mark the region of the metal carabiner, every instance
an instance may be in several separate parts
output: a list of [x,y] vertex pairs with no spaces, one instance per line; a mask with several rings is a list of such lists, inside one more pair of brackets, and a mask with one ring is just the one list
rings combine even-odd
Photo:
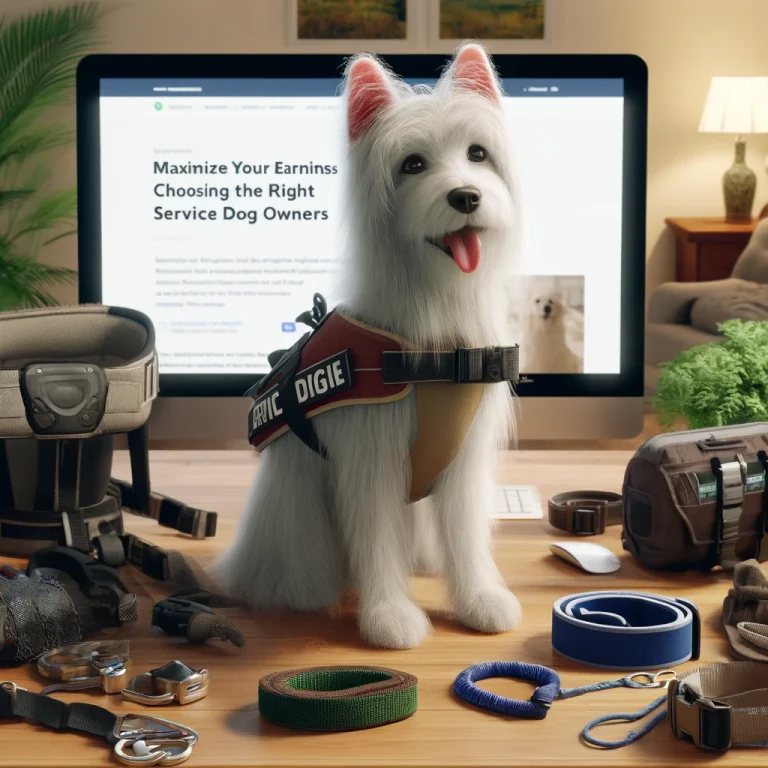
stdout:
[[169,704],[176,700],[179,704],[187,704],[203,698],[207,695],[209,686],[209,674],[207,669],[195,670],[176,660],[156,669],[138,675],[129,682],[122,692],[124,698],[145,705],[158,705]]
[[[659,688],[667,689],[671,681],[677,678],[677,674],[675,670],[669,669],[665,669],[654,673],[648,672],[636,672],[629,675],[623,679],[632,683],[631,687],[658,689]],[[644,683],[634,681],[635,677],[640,677],[645,678],[648,682]],[[663,676],[669,676],[669,679],[660,680]]]
[[167,766],[180,764],[188,759],[199,739],[198,734],[192,729],[169,720],[142,714],[129,714],[120,718],[114,727],[113,734],[117,740],[113,749],[118,760],[126,765],[143,766],[158,765]]
[[677,671],[670,669],[667,669],[656,672],[653,676],[653,680],[656,684],[659,677],[664,676],[668,676],[668,679],[666,679],[662,682],[658,683],[656,687],[660,687],[664,689],[668,688],[671,682],[677,679]]
[[55,691],[76,690],[99,687],[109,694],[120,693],[127,683],[130,667],[130,646],[128,640],[85,642],[53,649],[41,655],[37,661],[38,672],[44,677],[56,681],[39,692],[46,695]]

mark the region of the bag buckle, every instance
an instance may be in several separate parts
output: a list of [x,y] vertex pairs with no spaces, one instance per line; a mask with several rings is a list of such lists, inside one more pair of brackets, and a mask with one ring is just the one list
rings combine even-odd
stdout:
[[56,691],[77,690],[100,687],[108,694],[120,693],[125,686],[130,667],[130,646],[128,640],[87,642],[61,647],[42,654],[37,661],[38,672],[45,678],[56,681],[39,692],[42,696]]
[[117,758],[123,764],[136,766],[165,765],[176,765],[188,759],[199,739],[198,734],[192,729],[169,720],[144,714],[128,714],[119,718],[113,730],[115,742],[114,751]]
[[674,733],[678,738],[693,742],[698,748],[710,751],[723,752],[731,747],[732,712],[729,704],[700,696],[683,682],[673,679],[668,690],[668,705],[670,724]]
[[187,704],[203,698],[207,695],[209,686],[209,674],[207,669],[194,670],[179,661],[172,661],[161,667],[138,675],[132,679],[122,693],[125,698],[140,704],[153,706],[169,704],[176,700],[180,704]]

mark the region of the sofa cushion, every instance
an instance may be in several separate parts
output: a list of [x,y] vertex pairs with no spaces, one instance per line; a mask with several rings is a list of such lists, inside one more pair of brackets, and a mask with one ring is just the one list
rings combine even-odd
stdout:
[[734,266],[731,276],[758,283],[768,283],[768,217],[758,223],[747,246]]
[[768,320],[768,285],[752,284],[735,289],[729,288],[704,295],[697,299],[691,309],[691,325],[701,331],[711,333],[718,333],[718,324],[728,319],[755,320]]
[[692,347],[713,342],[722,341],[724,337],[703,332],[688,325],[667,323],[648,323],[646,327],[646,363],[653,366],[670,361],[683,351]]

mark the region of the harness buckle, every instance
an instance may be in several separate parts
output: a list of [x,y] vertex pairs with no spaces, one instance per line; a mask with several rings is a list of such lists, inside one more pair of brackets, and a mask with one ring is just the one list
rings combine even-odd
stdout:
[[732,712],[729,704],[700,696],[687,686],[684,681],[671,680],[668,690],[668,705],[670,725],[676,737],[693,742],[698,747],[705,750],[719,752],[726,751],[731,747],[732,729]]
[[29,426],[35,435],[75,435],[92,433],[101,422],[105,413],[107,386],[106,375],[100,367],[91,363],[33,363],[24,367],[19,378],[19,385]]
[[113,730],[115,742],[114,751],[117,758],[123,764],[136,766],[141,765],[176,765],[188,759],[199,738],[198,734],[192,729],[169,720],[144,714],[128,714],[119,718]]
[[172,661],[161,667],[138,675],[131,680],[122,692],[124,697],[139,704],[154,706],[168,704],[176,700],[180,704],[187,704],[203,698],[207,695],[209,686],[209,674],[207,669],[194,670],[179,661]]
[[128,639],[120,641],[98,641],[81,643],[54,649],[43,654],[38,658],[37,665],[38,672],[44,677],[56,681],[42,690],[41,695],[63,690],[78,690],[100,687],[108,694],[120,693],[124,688],[130,667],[130,648]]

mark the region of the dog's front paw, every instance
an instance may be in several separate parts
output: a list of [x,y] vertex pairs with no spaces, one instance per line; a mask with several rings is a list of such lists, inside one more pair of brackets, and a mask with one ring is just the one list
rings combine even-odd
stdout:
[[431,624],[426,614],[416,605],[405,598],[381,601],[360,608],[358,620],[361,636],[366,643],[378,647],[396,649],[406,649],[419,645],[431,631]]
[[520,624],[522,617],[522,610],[519,602],[514,594],[501,585],[494,586],[476,593],[456,607],[457,618],[465,626],[486,633],[500,633],[516,628]]

